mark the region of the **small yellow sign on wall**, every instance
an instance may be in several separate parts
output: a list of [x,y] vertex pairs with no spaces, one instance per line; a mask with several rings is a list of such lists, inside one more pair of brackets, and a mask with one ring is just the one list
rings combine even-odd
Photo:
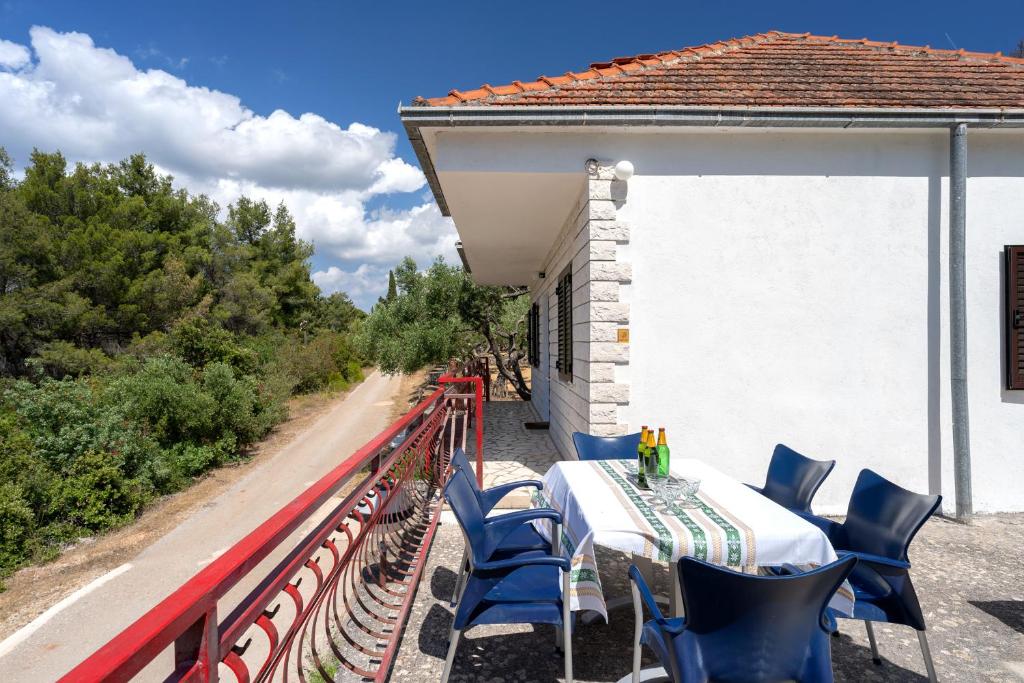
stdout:
[[629,328],[617,328],[617,341],[620,343],[629,343]]

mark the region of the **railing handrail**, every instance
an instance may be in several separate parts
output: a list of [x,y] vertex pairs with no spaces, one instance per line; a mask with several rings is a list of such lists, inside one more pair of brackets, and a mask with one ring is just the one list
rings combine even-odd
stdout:
[[[446,394],[442,386],[274,514],[210,564],[60,679],[64,682],[128,680],[140,671],[213,608],[222,597],[274,550],[354,474],[368,464],[416,419]],[[469,382],[476,383],[477,419],[482,420],[479,378],[442,377],[441,384]],[[482,429],[477,428],[478,474],[481,474]]]

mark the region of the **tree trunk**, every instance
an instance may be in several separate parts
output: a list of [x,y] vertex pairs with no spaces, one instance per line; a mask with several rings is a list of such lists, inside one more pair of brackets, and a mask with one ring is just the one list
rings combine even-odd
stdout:
[[518,355],[514,350],[509,356],[514,372],[510,372],[503,357],[500,347],[495,339],[489,324],[486,322],[482,332],[487,341],[490,352],[494,359],[498,371],[511,385],[522,400],[527,401],[531,400],[531,390],[527,385],[519,366]]

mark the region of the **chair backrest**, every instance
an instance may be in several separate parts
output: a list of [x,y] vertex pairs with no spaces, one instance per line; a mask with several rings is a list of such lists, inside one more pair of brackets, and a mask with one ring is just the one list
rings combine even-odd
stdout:
[[687,626],[675,680],[714,680],[719,681],[832,680],[829,638],[823,622],[824,611],[833,594],[856,565],[856,557],[848,556],[831,564],[798,575],[764,576],[743,574],[688,557],[681,558],[678,565]]
[[460,447],[455,449],[451,459],[452,474],[458,471],[464,472],[467,476],[479,505],[483,510],[484,502],[482,496],[482,491],[476,478],[476,474],[474,469],[463,449]]
[[941,496],[918,494],[902,488],[867,468],[860,472],[850,499],[847,515],[840,534],[837,547],[908,561],[907,549],[916,534],[941,503]]
[[577,453],[580,460],[599,460],[636,458],[641,432],[620,436],[601,437],[574,431],[572,436]]
[[472,467],[463,448],[457,447],[452,455],[450,463],[453,471],[457,469],[464,470],[468,473],[472,473]]
[[473,566],[488,559],[492,554],[494,549],[489,542],[484,523],[485,518],[480,505],[473,478],[464,469],[454,469],[444,489],[444,495],[454,514],[463,532],[467,545],[471,551]]
[[835,460],[821,461],[810,459],[782,444],[777,444],[774,450],[768,470],[765,485],[762,492],[765,496],[784,507],[811,513],[810,505],[815,494],[834,467]]

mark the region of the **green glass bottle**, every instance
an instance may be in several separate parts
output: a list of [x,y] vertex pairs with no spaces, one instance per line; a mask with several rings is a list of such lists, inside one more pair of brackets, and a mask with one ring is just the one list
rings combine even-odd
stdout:
[[667,443],[665,427],[659,428],[657,447],[656,445],[659,476],[664,477],[669,476],[670,468],[670,451]]
[[648,488],[647,477],[647,469],[648,463],[647,444],[648,428],[645,424],[642,428],[640,441],[637,448],[637,483],[640,488]]
[[647,480],[649,484],[651,478],[656,478],[658,475],[658,457],[655,439],[655,434],[653,428],[648,431],[648,436],[646,452],[647,456]]

